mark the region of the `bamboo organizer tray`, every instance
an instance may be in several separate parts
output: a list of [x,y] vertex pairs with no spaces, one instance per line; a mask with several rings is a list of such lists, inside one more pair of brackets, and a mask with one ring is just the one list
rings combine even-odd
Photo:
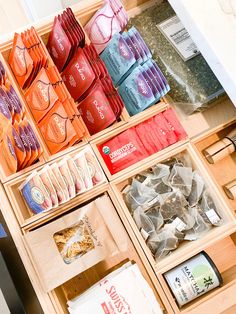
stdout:
[[[143,274],[153,289],[156,296],[166,313],[203,313],[216,314],[220,313],[229,314],[234,313],[235,308],[236,280],[236,219],[235,215],[236,205],[235,201],[228,200],[220,186],[231,180],[236,172],[236,153],[216,165],[209,165],[202,155],[202,150],[216,140],[229,131],[236,122],[236,109],[227,97],[216,105],[203,113],[198,113],[188,117],[175,108],[181,122],[188,134],[189,139],[179,142],[112,176],[109,172],[97,148],[98,145],[127,129],[166,109],[169,105],[169,99],[163,99],[158,104],[131,118],[124,109],[119,121],[104,131],[86,139],[80,143],[51,157],[37,128],[35,132],[40,140],[45,153],[35,165],[10,176],[0,172],[2,184],[0,188],[0,195],[2,202],[1,208],[8,226],[40,302],[44,312],[48,314],[67,313],[66,301],[81,293],[106,274],[108,270],[129,259],[137,262]],[[195,168],[199,170],[211,192],[223,221],[222,226],[214,228],[202,238],[194,242],[183,244],[171,255],[156,263],[139,232],[123,200],[121,191],[131,177],[153,165],[181,152],[186,152],[192,160]],[[105,260],[63,284],[49,293],[45,293],[42,287],[28,247],[24,239],[24,234],[41,226],[85,203],[102,194],[107,194],[113,203],[127,234],[129,245],[128,251],[113,258]],[[66,203],[46,213],[32,216],[25,204],[18,190],[20,183],[35,169],[41,169],[44,164],[59,160],[66,154],[75,155],[86,145],[91,145],[109,180]],[[163,277],[163,273],[179,264],[202,250],[204,250],[210,255],[222,274],[224,282],[223,287],[214,290],[179,309]],[[98,8],[102,5],[103,1],[95,0],[89,1],[83,0],[72,8],[76,16],[83,25],[87,22]],[[22,100],[25,104],[23,96],[6,62],[12,45],[13,33],[9,39],[0,44],[1,58],[11,80]],[[126,0],[124,3],[131,17],[158,1],[150,1],[140,0],[132,1]],[[53,22],[54,15],[34,26],[46,45]],[[29,119],[33,122],[33,118],[25,103]],[[224,168],[224,177],[221,175]]]

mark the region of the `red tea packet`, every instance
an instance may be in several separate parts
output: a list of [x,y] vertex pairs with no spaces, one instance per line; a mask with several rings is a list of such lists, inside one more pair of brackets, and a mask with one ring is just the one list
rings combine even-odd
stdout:
[[163,115],[167,121],[167,123],[168,123],[178,139],[178,140],[182,140],[186,138],[187,138],[187,134],[183,127],[179,121],[178,118],[175,113],[173,109],[169,108],[163,112]]
[[101,145],[98,146],[99,151],[107,166],[111,174],[114,174],[128,167],[145,158],[149,156],[148,152],[147,152],[139,138],[134,127],[125,131]]
[[95,78],[95,75],[92,68],[87,59],[82,49],[78,48],[77,52],[71,60],[70,62],[62,73],[62,77],[65,84],[72,97],[76,100],[78,100],[86,91],[92,84]]
[[61,24],[58,18],[59,17],[55,17],[52,31],[51,31],[49,39],[47,44],[47,48],[55,64],[60,72],[61,72],[69,56],[71,48],[72,47],[70,41]]
[[116,117],[104,92],[100,83],[96,83],[93,89],[90,93],[78,106],[79,111],[91,135],[103,130],[110,125],[116,121]]
[[151,118],[153,119],[155,132],[156,133],[158,134],[158,138],[164,148],[177,142],[178,139],[173,131],[167,123],[162,113],[161,113]]

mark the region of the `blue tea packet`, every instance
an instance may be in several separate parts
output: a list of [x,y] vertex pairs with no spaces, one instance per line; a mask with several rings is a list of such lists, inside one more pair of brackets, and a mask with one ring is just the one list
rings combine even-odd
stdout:
[[161,95],[158,89],[157,90],[157,86],[154,78],[149,75],[147,67],[145,70],[145,64],[141,67],[142,69],[142,73],[147,83],[151,89],[153,93],[153,94],[155,97],[155,102],[159,100],[161,97]]
[[135,57],[136,61],[139,65],[143,63],[143,60],[138,50],[139,49],[136,49],[132,41],[127,32],[123,32],[122,35],[129,47],[133,53]]
[[135,27],[134,26],[130,29],[132,29],[132,31],[135,35],[139,43],[146,55],[148,59],[152,58],[152,54],[149,49],[147,45],[141,35]]
[[[168,93],[170,91],[170,87],[165,77],[160,69],[156,63],[152,60],[150,60],[150,69],[153,73],[156,78],[159,82],[161,85],[161,82],[164,84],[166,93]],[[152,62],[152,67],[151,65]]]
[[116,33],[100,56],[104,62],[110,75],[115,86],[116,86],[128,76],[130,72],[129,71],[132,66],[132,70],[137,65],[135,57],[122,35],[118,33]]
[[145,63],[148,59],[148,58],[143,48],[140,44],[139,41],[136,36],[134,28],[130,28],[127,33],[131,40],[135,48],[138,52],[140,55],[142,59],[142,63],[141,64]]
[[132,116],[142,111],[148,107],[156,101],[155,97],[151,89],[145,79],[142,73],[142,67],[138,66],[123,82],[118,89],[120,95],[123,100],[128,113]]

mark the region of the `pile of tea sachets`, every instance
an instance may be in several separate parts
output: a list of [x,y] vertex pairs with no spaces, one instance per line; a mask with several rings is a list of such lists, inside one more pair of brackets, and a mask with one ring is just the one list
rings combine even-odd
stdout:
[[46,165],[41,171],[35,171],[21,184],[19,188],[28,207],[34,215],[51,209],[57,207],[73,198],[77,195],[82,193],[103,182],[104,182],[105,178],[104,174],[92,150],[88,146],[74,157],[69,156],[63,159],[59,162],[55,162],[51,165]]
[[35,133],[31,125],[26,116],[24,106],[21,102],[16,92],[10,82],[6,74],[3,64],[0,62],[0,140],[0,148],[1,152],[0,157],[0,162],[4,172],[7,176],[31,165],[36,161],[42,153],[42,149]]
[[198,171],[193,169],[190,158],[187,154],[182,154],[172,158],[166,162],[158,164],[139,174],[134,177],[130,185],[126,186],[122,192],[125,201],[135,221],[137,226],[156,260],[164,257],[169,254],[178,247],[181,242],[195,240],[201,237],[213,227],[221,224],[222,220],[219,215],[218,211],[210,192],[205,185],[205,183]]
[[151,118],[139,124],[134,127],[130,128],[111,139],[98,146],[99,151],[105,162],[111,174],[114,174],[155,153],[181,140],[185,139],[187,135],[171,107],[163,112],[158,114]]

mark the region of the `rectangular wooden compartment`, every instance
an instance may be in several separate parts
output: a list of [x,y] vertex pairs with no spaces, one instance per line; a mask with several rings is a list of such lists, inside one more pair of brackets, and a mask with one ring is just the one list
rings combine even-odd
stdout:
[[[107,188],[108,185],[105,177],[105,181],[95,186],[91,189],[83,193],[78,195],[74,198],[63,204],[46,212],[34,215],[27,206],[20,192],[19,187],[26,179],[32,172],[28,172],[4,184],[4,187],[8,196],[11,200],[11,203],[15,214],[21,227],[27,229],[29,225],[34,227],[40,223],[41,223],[57,216],[67,211],[75,205],[80,203],[96,195],[100,192],[104,192]],[[73,151],[67,155],[73,157],[81,151],[86,147],[91,145],[88,144],[87,146],[81,147]],[[62,156],[47,163],[49,165],[55,162],[58,162],[63,159],[64,156]],[[33,170],[40,170],[44,167],[42,166]]]
[[[158,281],[151,271],[151,268],[142,250],[139,250],[139,244],[136,245],[136,239],[132,240],[129,236],[129,231],[127,237],[128,245],[127,250],[105,260],[90,268],[82,273],[79,274],[48,293],[49,296],[52,300],[55,309],[55,313],[68,313],[66,306],[66,301],[72,299],[80,294],[106,275],[112,270],[116,269],[119,266],[128,261],[133,261],[137,263],[144,277],[152,288],[157,299],[165,313],[173,313],[172,309],[168,302],[164,292],[160,286]],[[108,187],[106,192],[101,191],[94,198],[107,194],[111,200],[111,202],[114,197],[113,193]],[[34,267],[33,258],[27,243],[24,238],[23,241],[32,263]],[[32,226],[28,229],[23,231],[24,235],[34,229]],[[125,232],[124,226],[122,226],[122,213],[118,213],[121,215],[121,219],[120,223],[123,230]],[[34,266],[36,275],[38,273],[36,268]],[[86,203],[92,201],[87,199]]]
[[217,141],[221,139],[225,136],[236,127],[236,120],[234,120],[225,127],[223,128],[221,127],[211,131],[210,133],[200,137],[194,140],[194,145],[201,159],[203,160],[206,167],[211,174],[215,182],[221,190],[225,197],[227,201],[233,210],[236,210],[236,199],[232,200],[227,197],[223,190],[222,186],[228,183],[236,178],[236,152],[217,162],[213,164],[210,164],[203,155],[202,151]]
[[[205,245],[215,241],[224,235],[230,234],[236,227],[236,223],[235,216],[231,210],[227,206],[221,193],[217,189],[203,166],[201,161],[196,154],[191,143],[188,143],[171,151],[157,158],[145,163],[141,166],[133,170],[119,178],[111,182],[112,188],[116,197],[132,227],[133,231],[138,239],[153,268],[157,271],[165,271],[170,268],[175,266],[177,262],[181,262],[190,257],[201,248],[203,249]],[[122,195],[122,191],[130,182],[130,178],[156,164],[164,161],[171,157],[183,152],[187,154],[191,159],[194,169],[197,169],[204,180],[206,185],[207,186],[216,205],[223,222],[221,226],[212,228],[208,233],[198,240],[182,244],[168,256],[159,261],[155,262],[153,257],[135,223],[125,203]]]
[[[211,244],[207,243],[204,250],[210,257],[214,262],[214,263],[221,274],[223,281],[223,285],[210,291],[187,304],[180,308],[178,306],[165,280],[162,272],[158,272],[158,277],[165,292],[170,301],[173,306],[175,313],[185,313],[198,314],[202,313],[207,310],[207,314],[218,314],[223,313],[235,305],[236,281],[236,234],[235,229],[232,233],[225,237],[219,239],[215,242]],[[227,259],[224,257],[227,256]]]

